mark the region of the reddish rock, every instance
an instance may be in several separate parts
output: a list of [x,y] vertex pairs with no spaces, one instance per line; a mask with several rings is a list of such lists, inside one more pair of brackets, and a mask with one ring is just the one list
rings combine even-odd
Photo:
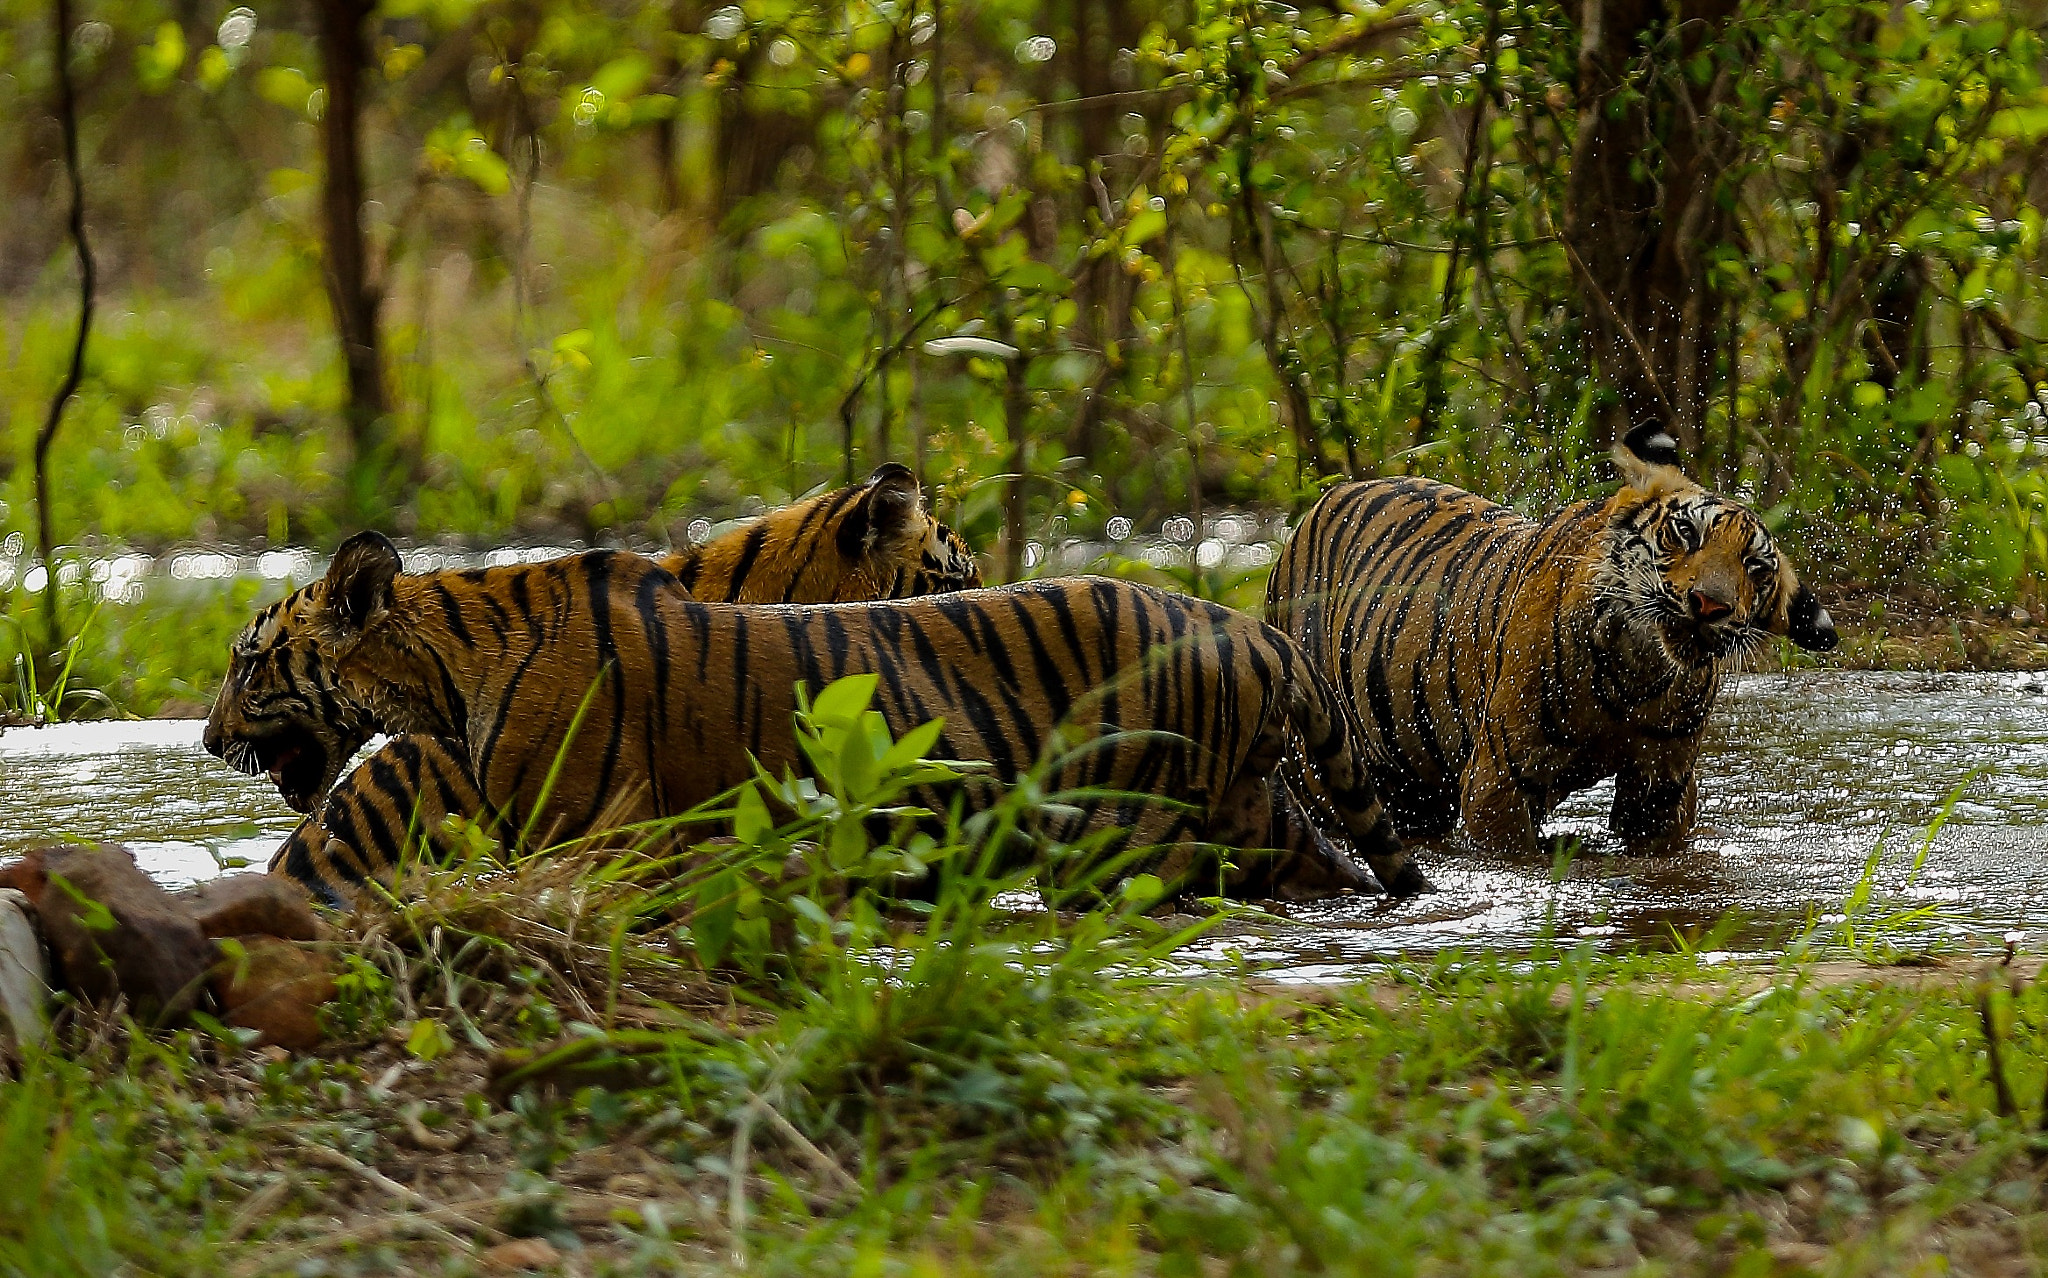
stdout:
[[480,1259],[485,1269],[492,1272],[517,1272],[543,1269],[557,1264],[561,1258],[559,1250],[545,1239],[535,1237],[515,1239],[490,1247],[481,1253]]
[[223,957],[212,973],[212,985],[227,1024],[260,1032],[258,1044],[298,1051],[318,1046],[323,1037],[317,1010],[335,994],[333,959],[311,945],[267,935],[243,935],[222,946]]
[[0,867],[0,889],[11,889],[21,892],[32,905],[41,896],[46,880],[43,858],[48,849],[37,848],[32,850],[19,859]]
[[320,928],[305,887],[290,879],[257,871],[223,876],[177,892],[172,898],[194,918],[206,936],[216,938],[259,934],[291,940],[308,941],[319,939]]
[[65,987],[96,1002],[110,1003],[117,994],[126,996],[133,1014],[142,1022],[169,1022],[189,1011],[204,988],[206,975],[214,960],[213,945],[164,889],[142,872],[127,849],[117,845],[48,847],[34,853],[47,880],[34,900],[44,938],[50,946]]

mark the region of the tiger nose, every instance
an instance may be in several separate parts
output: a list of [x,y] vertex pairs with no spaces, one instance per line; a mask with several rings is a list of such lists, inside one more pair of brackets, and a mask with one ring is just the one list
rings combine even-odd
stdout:
[[1726,617],[1732,610],[1732,604],[1702,590],[1694,589],[1689,592],[1689,601],[1694,618],[1702,622],[1713,622]]

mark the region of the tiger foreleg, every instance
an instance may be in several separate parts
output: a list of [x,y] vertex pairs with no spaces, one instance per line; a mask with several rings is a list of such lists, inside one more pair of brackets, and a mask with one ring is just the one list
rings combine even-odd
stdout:
[[1467,765],[1461,791],[1460,812],[1468,839],[1483,850],[1515,856],[1534,856],[1538,851],[1537,828],[1530,797],[1516,784],[1487,746],[1482,745]]
[[1608,828],[1635,854],[1657,854],[1681,848],[1697,817],[1697,774],[1689,768],[1680,776],[1668,776],[1637,769],[1625,769],[1617,775]]

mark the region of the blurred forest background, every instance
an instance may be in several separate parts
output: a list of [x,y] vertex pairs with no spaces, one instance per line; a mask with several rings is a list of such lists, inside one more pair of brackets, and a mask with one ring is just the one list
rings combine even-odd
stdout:
[[[2041,245],[2048,136],[2040,3],[1990,0],[1549,0],[1293,6],[1261,0],[662,0],[311,0],[249,8],[212,0],[0,2],[0,573],[20,649],[54,651],[37,591],[45,541],[75,596],[55,636],[75,631],[115,549],[318,547],[365,523],[424,542],[671,544],[891,459],[917,467],[938,505],[1007,578],[1146,543],[1156,569],[1205,593],[1255,594],[1257,562],[1201,547],[1257,540],[1334,476],[1425,472],[1533,510],[1594,489],[1619,424],[1664,421],[1702,478],[1754,502],[1852,624],[1903,604],[2032,622],[2048,582],[2048,359]],[[129,705],[203,693],[220,641],[261,583],[243,583],[207,622],[193,612],[128,616],[89,653]],[[51,416],[75,352],[81,281],[60,102],[70,82],[96,306],[75,396]],[[35,501],[38,453],[47,451],[49,502]],[[136,653],[184,662],[157,679]]]

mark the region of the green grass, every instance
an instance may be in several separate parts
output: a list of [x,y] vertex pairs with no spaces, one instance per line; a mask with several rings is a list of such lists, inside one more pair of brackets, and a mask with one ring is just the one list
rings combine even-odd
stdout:
[[[1509,957],[1460,951],[1362,970],[1355,985],[1288,992],[1228,971],[1192,977],[1163,969],[1189,936],[1137,911],[1157,885],[1101,892],[1091,910],[1016,910],[988,848],[1038,801],[1022,786],[978,825],[951,822],[943,838],[909,833],[910,787],[935,767],[875,733],[858,686],[819,696],[805,732],[821,790],[766,776],[729,800],[736,835],[670,862],[658,828],[638,829],[637,848],[565,849],[503,865],[480,843],[458,865],[412,867],[405,891],[339,922],[331,1044],[295,1060],[257,1051],[213,1023],[156,1042],[76,1010],[58,1018],[68,1058],[34,1057],[0,1091],[0,1271],[25,1274],[478,1272],[485,1250],[528,1236],[548,1240],[564,1273],[951,1274],[1870,1274],[2031,1271],[2048,1237],[2040,1180],[2048,998],[2029,970],[1873,966],[1886,915],[1863,900],[1853,953],[1819,935],[1775,968],[1716,966],[1691,953],[1609,957],[1584,946]],[[920,903],[883,891],[911,861],[951,867],[937,899]]]

